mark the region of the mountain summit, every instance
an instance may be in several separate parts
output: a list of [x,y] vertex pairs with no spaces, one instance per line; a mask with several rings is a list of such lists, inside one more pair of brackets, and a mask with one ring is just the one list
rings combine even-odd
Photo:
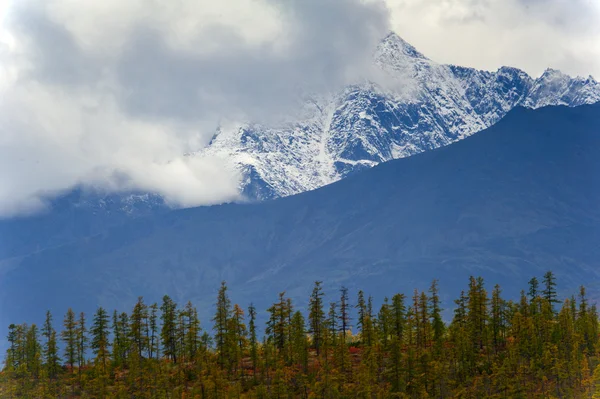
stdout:
[[[492,72],[457,66],[439,64],[427,58],[395,33],[390,33],[379,45],[372,56],[389,88],[370,82],[346,87],[341,91],[325,98],[309,98],[303,106],[304,119],[278,128],[254,124],[222,126],[206,148],[188,156],[216,156],[226,159],[244,175],[239,191],[252,200],[264,200],[287,196],[312,190],[342,179],[356,172],[393,159],[402,158],[453,143],[495,124],[517,105],[533,108],[554,104],[576,106],[600,101],[600,84],[592,78],[570,77],[550,68],[536,80],[517,68],[504,67]],[[154,215],[168,211],[161,197],[142,193],[115,195],[86,190],[76,190],[68,195],[52,201],[52,212],[30,218],[0,221],[0,257],[16,256],[69,242],[83,236],[90,236],[137,216]]]
[[194,156],[218,156],[231,162],[243,175],[240,189],[248,198],[261,200],[287,196],[314,189],[341,179],[358,170],[446,145],[469,136],[496,123],[509,111],[519,105],[531,108],[553,105],[576,106],[600,101],[600,85],[593,78],[571,77],[550,68],[536,80],[518,68],[504,67],[492,72],[457,66],[439,64],[429,59],[395,33],[390,33],[379,45],[374,54],[374,61],[390,85],[383,85],[370,82],[350,86],[325,98],[311,99],[306,102],[308,118],[281,128],[276,128],[254,124],[240,124],[221,129],[207,147],[197,152]]

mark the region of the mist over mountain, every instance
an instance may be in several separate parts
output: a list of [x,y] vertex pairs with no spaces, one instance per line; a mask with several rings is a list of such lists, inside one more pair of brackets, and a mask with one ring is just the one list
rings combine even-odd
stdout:
[[[329,96],[314,98],[308,97],[300,113],[303,117],[282,127],[271,127],[254,124],[224,123],[207,147],[186,157],[215,157],[239,172],[242,177],[239,191],[248,200],[268,200],[316,189],[383,162],[416,154],[446,145],[469,136],[496,123],[509,111],[519,105],[534,108],[549,105],[577,106],[600,101],[600,84],[592,78],[570,77],[550,68],[536,80],[517,68],[503,67],[495,72],[481,71],[471,68],[439,64],[429,59],[397,35],[392,32],[380,43],[373,56],[381,75],[381,85],[373,82],[354,85]],[[48,211],[37,216],[0,221],[0,257],[19,255],[65,243],[74,239],[91,235],[135,217],[168,211],[169,207],[159,195],[151,193],[108,193],[87,187],[79,187],[74,191],[48,200]]]
[[471,273],[501,284],[508,298],[532,276],[553,270],[562,284],[560,292],[570,292],[583,281],[592,291],[599,280],[600,233],[600,104],[572,107],[516,108],[492,127],[451,145],[378,165],[319,189],[272,201],[183,209],[133,219],[85,238],[73,238],[69,243],[1,259],[0,264],[0,323],[43,317],[39,310],[48,308],[59,315],[75,302],[81,311],[92,312],[97,305],[127,309],[140,294],[151,302],[168,293],[178,302],[193,300],[207,316],[211,311],[219,281],[226,280],[230,286],[233,300],[244,306],[253,301],[262,309],[283,289],[302,305],[314,280],[323,280],[328,293],[344,285],[379,293],[391,293],[419,287],[426,288],[433,278],[439,278],[444,298],[455,297]]

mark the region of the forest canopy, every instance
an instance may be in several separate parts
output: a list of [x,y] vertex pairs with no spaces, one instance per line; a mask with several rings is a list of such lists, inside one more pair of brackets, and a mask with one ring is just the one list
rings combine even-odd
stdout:
[[[596,384],[600,385],[598,318],[596,307],[588,300],[584,286],[576,295],[559,302],[554,274],[547,272],[541,280],[533,278],[517,300],[505,300],[498,284],[489,293],[482,278],[471,277],[466,288],[452,304],[441,304],[437,281],[433,281],[429,290],[408,295],[397,293],[384,298],[380,307],[374,309],[373,298],[361,291],[352,300],[346,287],[326,296],[320,281],[315,282],[305,312],[299,311],[283,291],[268,310],[268,320],[264,327],[257,325],[257,309],[251,304],[246,308],[231,303],[225,281],[220,286],[212,319],[201,325],[196,307],[190,301],[181,307],[166,295],[160,303],[146,304],[141,296],[130,313],[106,310],[100,306],[92,316],[68,309],[57,332],[52,314],[47,312],[44,324],[10,324],[8,334],[9,345],[0,379],[0,397],[71,398],[342,398],[586,398],[596,394]],[[443,305],[453,310],[452,320],[446,323],[442,317]]]

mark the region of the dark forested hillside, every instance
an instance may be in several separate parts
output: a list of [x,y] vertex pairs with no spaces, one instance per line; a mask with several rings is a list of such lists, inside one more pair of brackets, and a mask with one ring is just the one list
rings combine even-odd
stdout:
[[[600,394],[599,331],[597,308],[589,302],[584,286],[579,288],[578,294],[560,303],[557,296],[557,280],[551,271],[538,278],[533,278],[517,300],[506,300],[499,285],[487,286],[483,279],[470,277],[468,284],[453,304],[443,303],[435,279],[428,290],[392,294],[375,307],[371,295],[362,291],[350,295],[346,287],[326,294],[319,280],[306,292],[308,309],[298,309],[295,302],[282,291],[267,310],[232,304],[226,283],[220,285],[210,321],[199,319],[197,308],[189,302],[182,306],[166,295],[160,303],[148,304],[140,297],[130,312],[109,312],[100,306],[93,314],[79,313],[69,307],[63,319],[48,312],[44,324],[11,324],[8,329],[9,346],[0,378],[0,398],[329,398],[590,398]],[[441,313],[444,306],[454,306],[453,321],[444,324]],[[256,312],[268,314],[266,326],[259,327]]]
[[61,313],[74,304],[89,314],[97,305],[120,309],[133,306],[139,294],[154,302],[166,293],[179,303],[191,298],[201,309],[211,309],[219,281],[227,280],[238,303],[254,301],[259,309],[267,306],[269,300],[283,290],[301,306],[306,289],[318,278],[327,289],[341,285],[363,288],[367,292],[391,292],[416,288],[425,289],[433,278],[439,278],[444,292],[451,297],[458,295],[463,278],[473,273],[500,283],[509,295],[518,295],[517,285],[549,268],[556,272],[566,293],[584,282],[589,285],[592,297],[599,278],[600,263],[600,104],[575,108],[551,107],[534,110],[517,108],[493,127],[445,148],[384,164],[313,192],[259,204],[237,204],[181,210],[135,220],[61,246],[6,259],[0,263],[0,321],[4,327],[17,318],[40,322],[40,309],[48,308]]

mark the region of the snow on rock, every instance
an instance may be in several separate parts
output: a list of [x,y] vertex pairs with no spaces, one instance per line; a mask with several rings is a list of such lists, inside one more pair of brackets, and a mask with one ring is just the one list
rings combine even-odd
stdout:
[[547,69],[540,78],[536,79],[532,86],[528,96],[524,103],[526,107],[536,108],[549,105],[562,105],[575,106],[592,103],[600,101],[600,84],[590,76],[587,78],[579,77],[573,78],[557,70],[551,69]]
[[309,99],[303,112],[305,119],[277,128],[252,124],[236,124],[220,131],[207,146],[193,156],[220,156],[232,162],[244,176],[240,189],[248,199],[263,200],[291,195],[317,188],[343,178],[354,172],[389,160],[408,156],[452,143],[494,124],[513,108],[520,105],[533,108],[549,105],[562,105],[575,106],[600,101],[600,84],[592,78],[570,77],[558,71],[549,69],[536,80],[517,68],[503,67],[495,72],[483,71],[459,66],[439,64],[429,59],[397,35],[391,32],[380,44],[374,54],[374,62],[380,68],[387,83],[386,87],[372,82],[355,84],[325,98]]

